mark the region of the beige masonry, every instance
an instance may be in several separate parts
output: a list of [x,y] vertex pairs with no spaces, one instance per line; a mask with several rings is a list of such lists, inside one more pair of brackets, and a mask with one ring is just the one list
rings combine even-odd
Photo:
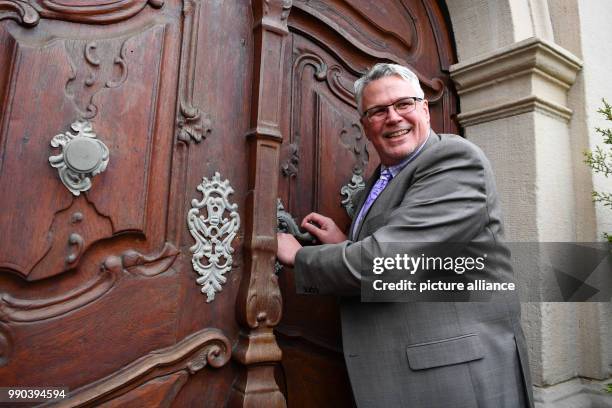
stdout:
[[[612,180],[594,176],[583,162],[582,152],[602,141],[594,131],[595,126],[606,126],[595,116],[602,96],[612,100],[612,83],[608,78],[612,63],[612,2],[601,0],[446,0],[457,47],[458,63],[450,68],[460,99],[459,121],[467,138],[481,146],[493,164],[506,221],[506,239],[517,242],[568,242],[601,240],[601,233],[612,229],[612,211],[594,205],[590,199],[592,188],[612,191]],[[603,384],[612,382],[612,307],[610,303],[528,303],[523,305],[523,321],[529,345],[536,401],[538,408],[612,407],[612,396],[603,392]],[[527,281],[537,279],[537,271],[522,269],[520,278]]]

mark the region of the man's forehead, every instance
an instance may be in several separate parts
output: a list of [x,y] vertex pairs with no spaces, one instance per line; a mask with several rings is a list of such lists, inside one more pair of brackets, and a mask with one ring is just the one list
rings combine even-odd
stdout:
[[416,95],[416,91],[412,83],[396,75],[377,79],[367,84],[364,89],[363,94],[363,98],[364,104],[375,105],[387,103],[391,103],[398,98],[407,97]]

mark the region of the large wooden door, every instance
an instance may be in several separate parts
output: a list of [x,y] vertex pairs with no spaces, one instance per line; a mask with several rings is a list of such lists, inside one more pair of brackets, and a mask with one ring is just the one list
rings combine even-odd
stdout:
[[312,211],[326,213],[348,227],[341,188],[370,174],[378,160],[361,133],[352,98],[352,82],[368,66],[381,59],[412,65],[425,85],[435,131],[454,131],[455,102],[446,70],[454,58],[443,14],[435,1],[401,1],[238,0],[221,2],[192,0],[0,0],[0,310],[0,387],[67,387],[70,393],[61,406],[229,406],[270,407],[287,405],[313,407],[353,405],[341,351],[338,310],[334,298],[296,296],[291,271],[275,275],[274,262],[277,196],[297,219]]
[[[379,162],[376,153],[363,134],[353,97],[353,83],[367,68],[380,61],[396,62],[411,67],[418,75],[429,102],[433,130],[440,132],[458,132],[452,117],[455,113],[456,101],[447,69],[454,61],[452,42],[442,9],[436,1],[418,0],[342,1],[294,0],[289,20],[290,40],[285,56],[286,76],[282,133],[286,135],[281,149],[279,194],[286,209],[299,221],[312,210],[330,216],[346,231],[350,223],[346,202],[350,191],[370,175]],[[332,297],[312,295],[296,295],[292,271],[286,267],[280,278],[281,290],[284,296],[283,318],[276,330],[278,341],[283,351],[282,368],[283,387],[290,407],[332,406],[336,407],[353,406],[351,392],[341,351],[341,337],[337,301]]]
[[[97,405],[105,401],[111,406],[224,406],[238,369],[228,360],[239,329],[236,319],[236,299],[243,268],[244,212],[247,188],[247,144],[253,53],[251,4],[247,1],[211,2],[168,0],[43,0],[37,1],[0,1],[0,328],[0,387],[68,387],[71,394],[65,405]],[[242,223],[225,224],[235,235],[230,243],[234,249],[232,266],[215,289],[199,283],[192,264],[194,239],[187,219],[191,208],[209,228],[216,221],[203,219],[208,210],[193,203],[203,201],[204,191],[235,206]],[[217,201],[225,210],[223,217],[233,220],[231,207]],[[214,263],[204,247],[202,264]]]

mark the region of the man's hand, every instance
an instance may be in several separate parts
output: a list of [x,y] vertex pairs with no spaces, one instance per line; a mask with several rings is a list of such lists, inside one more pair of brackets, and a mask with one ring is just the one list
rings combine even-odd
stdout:
[[295,262],[295,258],[297,253],[302,247],[298,241],[291,234],[281,233],[277,233],[277,240],[278,244],[277,251],[277,257],[281,264],[288,266],[293,266]]
[[301,227],[316,237],[321,242],[325,244],[333,244],[342,242],[347,240],[347,236],[343,233],[331,218],[330,218],[314,212],[309,214],[302,220]]

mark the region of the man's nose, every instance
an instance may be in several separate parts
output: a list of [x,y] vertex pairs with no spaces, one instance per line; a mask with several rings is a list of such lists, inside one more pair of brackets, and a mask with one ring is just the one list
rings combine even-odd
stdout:
[[394,124],[404,119],[403,118],[400,114],[399,115],[393,106],[390,106],[386,109],[388,109],[386,121],[388,123]]

